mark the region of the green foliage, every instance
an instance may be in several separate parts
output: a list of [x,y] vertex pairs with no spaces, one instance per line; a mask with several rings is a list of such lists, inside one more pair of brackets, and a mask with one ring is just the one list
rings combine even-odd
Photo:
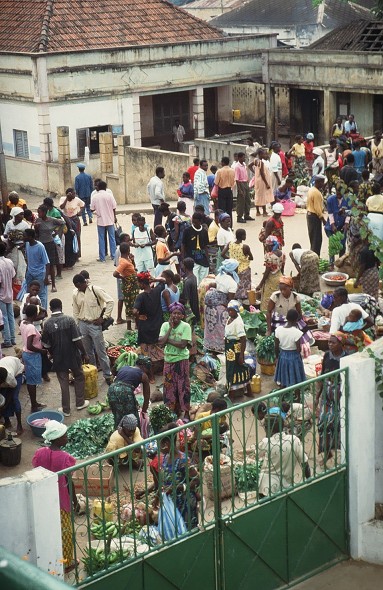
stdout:
[[329,269],[329,264],[328,260],[320,258],[319,261],[319,273],[322,274],[328,271]]
[[338,254],[342,251],[343,248],[344,234],[343,232],[337,231],[336,233],[331,235],[329,238],[329,256],[332,257]]
[[259,362],[274,363],[276,359],[275,348],[275,339],[273,335],[269,336],[257,336],[255,341],[256,349],[256,357]]
[[383,400],[383,363],[381,358],[380,358],[368,347],[366,350],[369,356],[374,360],[375,364],[375,376],[376,388],[379,395]]
[[243,310],[240,315],[244,323],[247,338],[250,340],[254,340],[258,335],[265,335],[267,328],[266,315],[264,312],[254,313],[248,312],[247,310]]
[[67,433],[68,438],[68,442],[64,449],[77,459],[84,459],[93,455],[99,455],[104,452],[110,436],[114,430],[114,417],[110,412],[101,416],[94,418],[88,418],[79,420],[69,426]]
[[163,404],[159,404],[151,409],[149,414],[151,426],[155,434],[156,434],[160,431],[162,427],[166,426],[168,423],[172,422],[176,419],[175,415],[168,407]]
[[249,463],[251,462],[241,465],[235,465],[234,469],[234,473],[237,491],[243,493],[247,492],[256,491],[257,489],[259,473],[262,463],[263,462],[253,463]]

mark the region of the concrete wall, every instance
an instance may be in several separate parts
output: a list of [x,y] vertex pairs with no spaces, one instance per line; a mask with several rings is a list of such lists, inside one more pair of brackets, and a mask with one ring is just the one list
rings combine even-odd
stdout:
[[2,525],[1,545],[17,556],[37,566],[47,572],[54,572],[58,577],[63,577],[63,562],[58,485],[57,475],[42,468],[38,468],[16,477],[7,477],[0,480],[0,518]]
[[[248,82],[249,83],[236,84],[232,86],[232,108],[240,110],[241,115],[237,122],[265,125],[265,91],[264,84],[260,84]],[[279,123],[285,126],[289,124],[290,105],[289,90],[285,87],[277,87],[275,90],[275,97],[276,115]]]
[[147,184],[151,177],[155,175],[155,170],[157,166],[163,166],[166,174],[164,181],[165,195],[168,200],[176,200],[177,196],[176,192],[182,180],[182,174],[191,165],[192,161],[188,155],[184,154],[164,151],[133,147],[127,147],[125,152],[126,156],[125,164],[126,170],[126,184],[127,190],[125,203],[148,203],[149,199],[147,195]]
[[329,30],[324,28],[319,24],[300,26],[269,26],[257,25],[253,23],[249,25],[237,26],[226,26],[222,28],[227,34],[234,35],[255,35],[253,34],[268,35],[277,34],[278,41],[281,41],[293,47],[300,48],[306,47],[329,32]]
[[13,131],[14,129],[26,131],[28,135],[29,159],[32,160],[40,161],[40,145],[37,110],[35,105],[30,103],[20,102],[11,103],[6,101],[0,101],[0,116],[3,145],[5,155],[15,156],[14,143],[14,136]]
[[374,98],[372,94],[362,94],[350,93],[350,110],[355,116],[360,132],[365,136],[373,135],[374,131],[373,122],[374,117],[373,108],[373,100]]
[[[349,504],[350,544],[351,556],[355,559],[361,559],[369,562],[383,564],[383,522],[374,520],[375,512],[375,503],[383,501],[383,432],[382,399],[377,395],[375,380],[375,361],[368,356],[367,352],[362,352],[341,359],[341,367],[348,366],[350,391],[348,403],[349,453]],[[383,352],[383,340],[381,339],[372,344],[371,348],[378,357],[382,358]]]

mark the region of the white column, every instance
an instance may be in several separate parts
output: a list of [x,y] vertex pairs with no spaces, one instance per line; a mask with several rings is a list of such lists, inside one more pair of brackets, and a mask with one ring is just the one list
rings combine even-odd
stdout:
[[[49,573],[54,571],[57,576],[63,576],[63,562],[58,484],[58,476],[42,468],[36,468],[19,476],[0,479],[0,520],[3,524],[3,531],[1,543],[8,551]],[[8,523],[9,532],[5,532],[4,523]]]
[[133,125],[133,138],[132,145],[135,147],[141,147],[141,119],[140,104],[139,95],[133,95],[132,99],[133,101],[132,107]]
[[349,506],[350,546],[351,556],[355,559],[363,558],[364,551],[363,544],[363,525],[374,518],[375,508],[375,406],[376,397],[375,376],[375,365],[374,360],[369,358],[366,353],[361,354],[357,353],[341,359],[341,368],[349,367],[348,429],[349,469]]
[[192,126],[195,131],[195,138],[204,138],[205,134],[204,119],[204,96],[203,87],[198,87],[192,91]]
[[41,165],[42,183],[42,188],[45,192],[49,190],[48,164],[51,160],[50,144],[51,138],[51,132],[49,106],[49,93],[46,58],[44,57],[38,57],[34,63],[33,71],[35,82],[35,91],[34,102],[37,103],[37,108],[39,135]]

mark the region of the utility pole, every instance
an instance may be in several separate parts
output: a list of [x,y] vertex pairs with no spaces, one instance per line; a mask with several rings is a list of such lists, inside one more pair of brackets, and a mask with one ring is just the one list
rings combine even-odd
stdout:
[[1,127],[1,121],[0,123],[0,188],[2,196],[2,200],[3,214],[6,214],[7,210],[8,192],[7,178],[6,171],[5,158],[3,146]]

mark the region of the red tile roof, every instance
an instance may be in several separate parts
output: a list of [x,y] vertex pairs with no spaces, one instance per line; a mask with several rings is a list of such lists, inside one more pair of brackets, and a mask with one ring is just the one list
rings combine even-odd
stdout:
[[0,0],[0,51],[17,52],[45,52],[74,51],[170,43],[185,41],[214,40],[224,36],[221,31],[164,0]]

